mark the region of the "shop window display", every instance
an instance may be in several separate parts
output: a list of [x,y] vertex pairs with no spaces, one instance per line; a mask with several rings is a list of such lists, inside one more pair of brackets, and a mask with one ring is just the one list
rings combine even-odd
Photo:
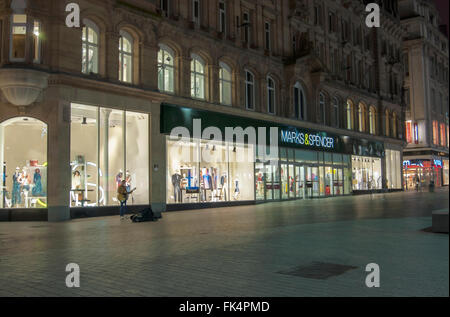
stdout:
[[70,196],[71,207],[115,206],[120,204],[116,197],[118,187],[122,180],[126,181],[127,190],[135,190],[128,200],[129,205],[145,205],[149,203],[148,187],[149,183],[149,158],[148,115],[144,114],[90,106],[72,104],[71,137],[71,151],[72,185]]
[[386,150],[386,169],[387,183],[387,187],[391,189],[401,189],[402,186],[401,181],[401,171],[402,165],[401,167],[400,151]]
[[[216,142],[201,140],[171,140],[168,136],[167,143],[167,160],[168,164],[167,183],[167,203],[171,204],[190,203],[202,203],[255,200],[255,192],[254,152],[252,146],[242,145],[229,145],[225,142]],[[259,174],[260,178],[265,177]]]
[[2,208],[47,208],[47,126],[40,121],[32,118],[24,117],[18,117],[6,121],[0,124],[0,161],[3,162],[2,175],[2,186],[0,203]]
[[377,158],[357,156],[352,156],[352,178],[353,190],[365,190],[382,189],[382,180],[381,163],[381,159]]

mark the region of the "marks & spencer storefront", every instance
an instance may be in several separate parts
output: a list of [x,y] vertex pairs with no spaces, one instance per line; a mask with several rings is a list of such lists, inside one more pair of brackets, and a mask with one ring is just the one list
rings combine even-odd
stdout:
[[[203,206],[223,206],[280,200],[304,199],[348,195],[355,193],[372,192],[386,188],[387,180],[383,181],[383,175],[393,175],[396,180],[400,176],[401,170],[400,151],[392,164],[385,164],[385,151],[383,143],[352,138],[327,132],[287,126],[271,122],[164,104],[161,107],[161,132],[166,138],[167,173],[166,178],[166,201],[168,210],[195,208]],[[230,129],[243,132],[244,136],[228,136]],[[386,166],[399,172],[388,171],[384,173]],[[263,144],[267,147],[262,151],[257,144]],[[249,142],[252,138],[252,131],[257,142]],[[243,161],[238,159],[239,155],[249,159]]]

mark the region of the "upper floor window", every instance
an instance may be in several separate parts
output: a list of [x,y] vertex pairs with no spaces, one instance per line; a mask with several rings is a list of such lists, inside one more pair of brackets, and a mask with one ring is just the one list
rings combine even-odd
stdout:
[[200,24],[200,0],[193,0],[193,22],[197,24]]
[[169,0],[160,0],[160,8],[162,15],[168,17],[169,15]]
[[220,66],[219,75],[219,79],[220,99],[220,103],[226,105],[231,105],[232,103],[232,83],[231,70],[229,66],[224,63],[221,62],[219,66]]
[[369,111],[369,130],[370,134],[376,135],[376,111],[374,107],[371,107]]
[[397,118],[397,114],[394,112],[392,116],[392,137],[397,138],[398,131],[397,130],[397,123],[398,125]]
[[268,113],[273,114],[275,113],[276,103],[276,91],[275,84],[274,80],[270,77],[268,77],[267,80],[267,101]]
[[326,118],[325,101],[325,95],[322,93],[320,93],[319,96],[319,117],[320,123],[326,124]]
[[224,1],[220,1],[219,4],[219,32],[224,33],[226,33],[226,5]]
[[386,109],[385,114],[385,136],[390,137],[390,113],[388,109]]
[[205,64],[200,57],[196,55],[192,55],[191,68],[191,96],[195,98],[205,99]]
[[254,75],[249,71],[245,71],[245,101],[246,109],[253,110],[254,110],[255,102],[255,90]]
[[250,18],[249,13],[244,13],[243,16],[243,25],[242,25],[244,32],[244,42],[247,44],[249,44],[251,39],[250,26]]
[[365,122],[365,105],[361,103],[360,103],[358,107],[358,126],[359,132],[364,132],[366,131]]
[[121,31],[119,41],[119,80],[128,83],[132,82],[133,58],[133,39],[130,34],[124,31]]
[[158,90],[168,92],[174,93],[174,54],[172,50],[168,47],[164,45],[160,45],[160,48],[158,52]]
[[41,23],[38,21],[34,21],[33,30],[33,46],[34,50],[33,55],[33,62],[36,63],[40,63],[41,61]]
[[98,41],[98,36],[99,32],[97,26],[93,23],[89,21],[85,20],[84,23],[85,25],[82,30],[82,72],[86,74],[93,73],[98,73],[98,52],[99,48]]
[[353,103],[351,100],[347,100],[346,109],[346,117],[347,129],[352,130],[353,130]]
[[294,110],[295,117],[296,119],[305,120],[306,118],[306,99],[304,91],[302,86],[298,81],[294,86],[293,92]]
[[11,38],[10,57],[11,61],[25,61],[25,52],[27,32],[27,16],[24,14],[12,14],[11,33]]
[[338,128],[340,125],[340,115],[339,106],[339,102],[338,98],[334,97],[333,100],[333,125]]
[[265,25],[265,49],[268,51],[272,50],[271,49],[271,24],[268,22],[266,22]]

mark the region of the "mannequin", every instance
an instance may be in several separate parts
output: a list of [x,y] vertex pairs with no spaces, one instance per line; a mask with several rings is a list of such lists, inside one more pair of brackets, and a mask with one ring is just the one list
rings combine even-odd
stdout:
[[33,187],[32,191],[32,195],[34,196],[38,196],[42,195],[42,184],[41,179],[42,179],[39,168],[36,168],[35,171],[33,178],[34,187]]
[[238,200],[240,196],[239,180],[239,179],[236,178],[234,182],[235,182],[235,185],[234,196],[233,196],[235,200]]
[[226,172],[224,172],[221,177],[220,180],[221,190],[221,194],[225,195],[224,196],[224,201],[227,201],[228,184],[227,180],[227,176]]
[[29,177],[27,173],[25,166],[22,170],[22,172],[19,179],[20,182],[22,187],[22,191],[24,196],[25,202],[25,208],[28,208],[28,195],[30,188],[30,182]]
[[177,203],[181,203],[182,201],[181,183],[182,177],[179,170],[178,168],[172,176],[172,182],[174,193],[174,201]]
[[21,204],[20,185],[21,187],[20,180],[20,171],[19,167],[17,167],[14,174],[13,175],[13,180],[12,199],[12,207],[14,207],[18,204]]

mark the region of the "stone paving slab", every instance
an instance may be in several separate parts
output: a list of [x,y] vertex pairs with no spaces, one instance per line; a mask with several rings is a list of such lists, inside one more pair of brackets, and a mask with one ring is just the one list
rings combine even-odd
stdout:
[[[368,197],[347,197],[318,201],[273,203],[264,205],[214,209],[205,211],[189,211],[164,214],[164,220],[154,223],[133,224],[121,221],[114,217],[78,220],[65,223],[0,223],[0,296],[252,296],[449,296],[449,235],[422,231],[431,225],[431,211],[448,206],[448,192],[414,196],[406,193]],[[357,267],[340,275],[321,280],[286,275],[278,273],[315,262],[323,262]],[[65,286],[65,266],[73,261],[81,267],[81,289],[70,289]],[[369,288],[365,287],[365,265],[373,262],[379,264],[381,272],[381,288]]]

